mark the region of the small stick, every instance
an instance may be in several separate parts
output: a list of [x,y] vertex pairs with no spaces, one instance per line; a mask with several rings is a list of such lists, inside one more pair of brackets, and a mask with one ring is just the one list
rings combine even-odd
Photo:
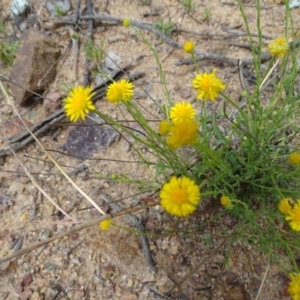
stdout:
[[69,256],[73,250],[74,250],[81,245],[84,241],[85,240],[80,240],[82,241],[77,242],[75,246],[70,249],[67,254],[67,256]]
[[259,89],[262,89],[263,86],[266,81],[269,77],[270,75],[276,67],[278,65],[279,61],[279,59],[277,59],[277,61],[275,63],[269,71],[268,73],[259,87]]
[[78,63],[79,47],[79,45],[78,38],[74,37],[75,34],[76,36],[76,31],[77,31],[79,27],[77,23],[79,18],[81,2],[81,0],[77,0],[76,7],[75,15],[75,19],[74,21],[75,25],[69,27],[69,31],[70,37],[72,41],[72,47],[74,63],[74,76],[77,80]]
[[[31,220],[36,220],[37,216],[37,206],[36,201],[37,200],[33,199],[32,209],[32,213],[30,219]],[[42,203],[43,199],[43,194],[40,192],[38,192],[38,203]]]
[[78,27],[77,23],[78,21],[80,12],[81,0],[77,0],[76,6],[75,17],[75,21],[74,19],[75,23],[75,30],[77,29],[76,27]]
[[[86,56],[85,62],[84,77],[84,86],[86,86],[89,84],[90,80],[90,76],[89,65],[90,61]],[[88,39],[92,39],[93,21],[94,20],[90,19],[88,21],[88,30],[87,37]],[[86,0],[86,4],[87,8],[89,14],[93,14],[93,9],[92,4],[90,0]]]
[[73,28],[69,27],[69,31],[70,37],[72,41],[72,48],[74,64],[74,76],[77,80],[78,63],[79,47],[79,45],[78,38],[73,36],[77,34]]
[[87,166],[83,164],[80,165],[72,170],[66,173],[70,176],[72,176],[76,175],[86,169],[87,169]]
[[149,288],[150,293],[152,293],[156,296],[160,297],[162,299],[167,299],[169,300],[172,299],[159,291],[156,290],[152,288]]
[[258,292],[256,296],[255,300],[258,300],[259,296],[265,281],[267,275],[269,270],[270,264],[269,262],[268,265],[262,281]]
[[22,247],[24,238],[22,237],[20,237],[17,241],[14,247],[14,252],[15,252],[19,251]]
[[[145,230],[143,225],[139,219],[135,216],[129,214],[125,217],[136,226],[139,232],[139,233],[141,244],[145,258],[148,267],[151,273],[155,274],[156,273],[156,269],[154,261],[151,253],[149,248],[149,244],[147,238],[143,233]],[[106,194],[102,194],[101,197],[105,202],[111,206],[114,210],[119,211],[121,210],[121,207],[116,203],[111,200]]]

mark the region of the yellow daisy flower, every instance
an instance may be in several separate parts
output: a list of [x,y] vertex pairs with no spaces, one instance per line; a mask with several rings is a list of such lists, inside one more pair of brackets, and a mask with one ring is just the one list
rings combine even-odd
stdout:
[[130,20],[126,18],[125,20],[124,18],[123,25],[125,27],[129,27],[131,24]]
[[101,230],[108,230],[111,225],[112,221],[112,219],[107,219],[107,220],[100,222],[100,223],[99,225]]
[[171,127],[171,123],[167,120],[163,120],[159,123],[159,127],[158,131],[161,136],[165,136],[170,133]]
[[188,145],[190,145],[194,144],[198,141],[198,137],[199,123],[196,121],[190,120],[186,120],[177,124],[173,124],[171,127],[170,134],[167,138],[167,143],[170,148],[175,149]]
[[186,41],[183,46],[183,48],[185,52],[190,53],[194,52],[195,44],[191,41]]
[[291,228],[296,231],[300,231],[300,200],[299,198],[290,212],[289,212],[285,219],[288,221]]
[[216,69],[214,69],[212,73],[197,74],[192,83],[194,90],[195,88],[198,94],[196,98],[201,99],[205,101],[210,100],[214,103],[216,99],[221,91],[225,89],[226,87],[219,78],[215,75]]
[[270,43],[268,46],[268,52],[273,56],[277,56],[281,58],[285,56],[288,53],[289,47],[287,40],[283,37],[280,37],[276,39],[270,42]]
[[194,119],[196,115],[196,112],[191,103],[186,102],[182,101],[183,102],[176,103],[170,110],[170,117],[173,123],[173,124],[177,124],[183,121],[190,120]]
[[289,294],[293,300],[299,300],[300,298],[300,273],[299,273],[295,275],[294,274],[290,274],[290,281],[289,285],[288,290],[287,290]]
[[118,82],[114,82],[108,86],[106,97],[109,102],[116,103],[121,102],[119,101],[126,102],[130,100],[131,100],[134,94],[133,88],[134,88],[133,84],[127,80],[122,79]]
[[280,200],[278,208],[280,212],[286,215],[287,215],[291,212],[293,207],[292,206],[293,200],[290,198],[284,198]]
[[92,98],[95,94],[96,93],[92,92],[92,87],[87,87],[79,86],[74,88],[69,92],[69,96],[64,100],[64,105],[65,113],[70,120],[70,121],[74,122],[80,119],[84,121],[87,114],[91,111],[95,110],[95,106],[93,105]]
[[192,214],[196,209],[200,201],[200,190],[194,181],[189,178],[184,176],[179,178],[173,176],[170,181],[164,184],[159,195],[161,199],[160,204],[169,214],[174,215],[179,217],[183,217]]
[[232,202],[231,202],[229,197],[223,195],[220,200],[221,204],[226,208],[229,209],[229,210],[233,208],[233,206]]
[[288,158],[289,163],[293,165],[297,165],[300,164],[300,153],[294,152],[290,154]]

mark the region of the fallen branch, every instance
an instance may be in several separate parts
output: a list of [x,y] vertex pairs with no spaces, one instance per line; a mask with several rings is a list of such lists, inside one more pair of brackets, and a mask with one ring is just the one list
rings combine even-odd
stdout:
[[[86,55],[85,62],[84,71],[83,75],[84,79],[84,86],[88,86],[90,82],[90,72],[89,68],[90,60]],[[93,23],[94,25],[93,19],[89,19],[88,22],[88,26],[87,39],[90,40],[92,39]],[[86,0],[86,2],[87,10],[89,14],[93,14],[93,8],[92,4],[90,0]]]

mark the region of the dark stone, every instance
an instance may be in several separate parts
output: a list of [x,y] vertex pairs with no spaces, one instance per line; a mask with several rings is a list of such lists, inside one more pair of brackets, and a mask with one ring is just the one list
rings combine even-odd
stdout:
[[60,55],[60,49],[56,43],[42,33],[34,29],[28,29],[22,33],[21,40],[21,44],[18,50],[12,67],[11,76],[12,83],[10,85],[13,94],[15,98],[16,103],[22,106],[26,105],[27,101],[32,97],[32,93],[28,90],[38,93],[41,93],[46,90],[51,82],[55,79],[56,73],[56,66],[55,64]]
[[87,118],[85,122],[72,128],[69,132],[66,143],[62,146],[62,150],[67,152],[68,154],[81,157],[91,157],[100,147],[107,148],[109,147],[111,143],[115,141],[120,135],[113,129],[109,127],[101,125],[100,126],[98,122],[102,123],[104,122],[96,115],[92,114],[93,119],[99,120],[97,122],[91,119]]

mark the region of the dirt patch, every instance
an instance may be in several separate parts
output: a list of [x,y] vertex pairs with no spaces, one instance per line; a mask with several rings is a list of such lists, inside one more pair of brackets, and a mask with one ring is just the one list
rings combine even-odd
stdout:
[[[248,245],[234,244],[230,250],[229,261],[225,261],[227,248],[225,240],[216,236],[217,228],[229,229],[230,217],[217,221],[214,217],[218,212],[203,209],[199,214],[185,220],[173,221],[159,206],[138,214],[146,229],[157,234],[148,239],[157,270],[154,275],[148,270],[138,235],[115,227],[104,233],[96,226],[71,234],[9,262],[0,264],[0,299],[7,299],[165,299],[237,299],[255,299],[266,273],[267,275],[258,299],[286,299],[287,277],[278,266],[270,265],[266,257]],[[233,59],[250,59],[250,51],[232,44],[248,44],[245,25],[235,1],[223,2],[214,0],[209,2],[195,1],[195,10],[188,14],[180,2],[166,1],[135,1],[127,2],[116,0],[94,4],[95,11],[115,17],[148,22],[159,22],[160,18],[166,22],[170,17],[176,29],[171,38],[181,45],[187,40],[195,41],[196,49],[202,53],[223,55]],[[148,197],[150,193],[139,196],[139,189],[131,185],[111,182],[112,176],[126,176],[138,180],[149,180],[151,172],[142,164],[136,163],[139,159],[126,140],[119,138],[105,147],[85,148],[84,140],[72,147],[72,155],[82,155],[91,159],[81,159],[63,154],[69,139],[75,135],[90,135],[61,125],[40,138],[45,148],[57,151],[51,154],[67,172],[83,166],[72,178],[98,205],[109,212],[109,208],[100,195],[104,193],[125,209],[142,203],[141,198]],[[0,168],[0,211],[1,215],[0,246],[2,258],[18,250],[70,229],[73,225],[69,219],[63,217],[35,188],[14,156],[8,154]],[[164,96],[158,68],[148,47],[132,29],[95,22],[93,41],[100,46],[102,39],[106,53],[111,51],[118,55],[125,64],[142,57],[132,71],[145,72],[146,76],[136,82],[136,101],[149,119],[158,120],[162,117],[153,102],[162,103]],[[79,222],[100,216],[99,212],[95,209],[65,180],[36,143],[31,143],[16,154],[46,192]],[[61,92],[62,83],[84,83],[85,58],[82,43],[77,61],[72,50],[68,50],[71,26],[54,24],[44,6],[38,1],[31,1],[38,22],[36,26],[58,43],[64,56],[58,63],[55,81],[48,88],[47,94]],[[155,48],[162,64],[172,99],[176,102],[182,99],[193,101],[195,96],[190,85],[196,71],[192,65],[175,66],[179,61],[187,57],[183,50],[174,48],[170,44],[151,33],[141,30],[143,34]],[[273,36],[284,34],[284,7],[265,0],[262,4],[261,18],[265,46]],[[209,72],[216,68],[219,75],[227,85],[227,93],[237,100],[242,90],[236,66],[217,59],[204,59],[201,63],[201,69]],[[1,92],[0,97],[1,140],[0,149],[6,148],[8,136],[23,130]],[[34,124],[52,113],[57,107],[60,100],[53,106],[47,107],[41,102],[34,103],[29,107],[20,107],[20,113],[28,124]],[[111,105],[100,99],[96,104],[98,109],[121,121],[126,117],[121,107]],[[256,15],[255,2],[247,1],[245,9],[251,31],[256,34]],[[164,231],[195,227],[192,233],[181,235],[163,236]],[[116,225],[135,229],[134,225],[123,217],[115,220]],[[83,24],[78,33],[79,41],[86,41],[87,28]],[[2,19],[8,14],[10,1],[5,0],[2,6]],[[21,36],[8,17],[7,28]],[[8,76],[11,68],[2,66],[1,75]],[[295,25],[299,18],[299,9],[293,10]],[[71,13],[75,12],[76,4],[73,0]],[[201,103],[195,102],[196,109],[201,110]],[[204,21],[209,11],[211,16]],[[163,296],[170,291],[170,297]],[[95,86],[95,77],[91,82]]]

